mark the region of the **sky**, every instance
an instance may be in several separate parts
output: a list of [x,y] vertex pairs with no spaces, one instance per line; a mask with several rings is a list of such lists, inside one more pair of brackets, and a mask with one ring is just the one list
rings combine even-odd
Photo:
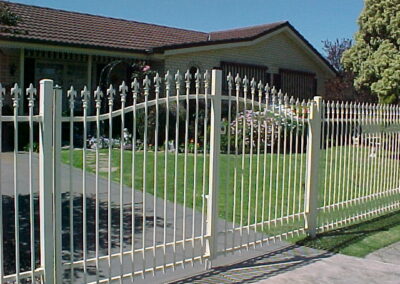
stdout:
[[86,0],[11,0],[14,2],[105,16],[194,30],[208,32],[269,23],[288,20],[314,47],[322,53],[323,40],[334,40],[338,38],[352,38],[357,30],[357,19],[363,7],[363,0],[94,0],[90,1]]

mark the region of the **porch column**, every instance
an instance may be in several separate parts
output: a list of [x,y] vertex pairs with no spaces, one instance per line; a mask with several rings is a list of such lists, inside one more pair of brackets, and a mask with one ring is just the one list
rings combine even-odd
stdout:
[[[24,71],[25,73],[25,49],[23,48],[20,49],[19,68],[19,85],[22,91],[22,94],[26,93],[25,92]],[[25,96],[23,94],[21,97],[21,106],[23,106],[19,108],[19,115],[23,115],[24,113],[24,108],[26,100]]]
[[[90,92],[94,91],[92,89],[92,55],[88,55],[87,70],[87,81],[86,85],[89,91]],[[91,110],[95,109],[93,107],[94,102],[91,101],[90,106],[90,110]],[[93,114],[91,112],[93,111],[88,111],[90,112],[89,115]]]
[[274,73],[271,72],[270,75],[270,87],[272,88],[274,85]]
[[92,91],[92,85],[91,87],[92,83],[92,55],[88,55],[87,73],[87,86],[88,90]]

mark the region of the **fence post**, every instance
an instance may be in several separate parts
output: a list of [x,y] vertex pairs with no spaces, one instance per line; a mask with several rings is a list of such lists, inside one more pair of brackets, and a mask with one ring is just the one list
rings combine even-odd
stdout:
[[305,205],[305,228],[309,236],[313,239],[316,235],[317,229],[317,217],[318,197],[319,161],[321,142],[321,123],[322,121],[321,116],[322,108],[321,110],[322,101],[322,97],[316,96],[318,97],[314,97],[314,102],[311,106],[309,121],[309,128],[308,132],[309,138],[309,142],[307,145],[307,173],[306,182]]
[[39,134],[39,189],[40,219],[40,259],[44,274],[43,279],[43,283],[55,283],[54,278],[55,271],[54,260],[54,247],[53,224],[53,162],[52,158],[53,126],[53,81],[51,80],[45,79],[40,81],[40,99],[39,112],[41,119]]
[[62,116],[62,90],[60,86],[56,85],[53,92],[54,97],[53,120],[53,188],[54,206],[53,204],[54,212],[54,231],[55,269],[55,283],[62,283],[63,270],[62,267],[62,208],[61,181],[61,134],[62,124],[61,120]]
[[219,166],[221,123],[221,104],[222,82],[222,70],[212,69],[211,94],[211,107],[210,142],[209,181],[209,189],[207,203],[207,241],[206,253],[208,256],[207,267],[212,267],[212,260],[216,257],[217,251],[217,245],[218,233],[217,229],[218,213],[218,201],[219,179]]

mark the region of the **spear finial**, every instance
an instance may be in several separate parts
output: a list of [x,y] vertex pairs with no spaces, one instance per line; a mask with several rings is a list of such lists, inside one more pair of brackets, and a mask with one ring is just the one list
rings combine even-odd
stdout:
[[83,105],[83,107],[84,109],[88,107],[88,98],[90,94],[90,93],[87,88],[87,86],[84,86],[83,91],[82,89],[81,94]]
[[119,87],[120,94],[121,98],[121,102],[123,103],[126,102],[126,96],[128,91],[128,87],[125,82],[126,81],[122,81],[121,85]]
[[198,68],[195,74],[196,89],[200,89],[201,78],[201,74],[199,70]]
[[160,77],[158,72],[157,71],[156,75],[153,80],[156,88],[159,89],[161,85],[162,81],[161,77]]
[[245,91],[247,91],[249,83],[249,81],[247,77],[247,76],[246,74],[242,82],[243,86]]
[[73,86],[71,86],[69,90],[67,92],[67,97],[69,98],[70,108],[71,109],[73,109],[75,105],[75,98],[77,95],[77,93]]
[[101,90],[99,86],[98,86],[96,90],[94,92],[94,96],[96,104],[96,108],[100,108],[101,106],[101,101],[103,96],[103,92]]
[[205,87],[208,88],[210,84],[210,80],[211,78],[209,73],[207,69],[204,74],[204,79]]
[[133,98],[136,99],[139,92],[140,86],[139,82],[138,82],[137,78],[134,78],[133,82],[131,83],[132,93],[133,94]]
[[151,84],[151,80],[149,79],[148,75],[146,75],[144,81],[143,79],[144,92],[145,90],[144,95],[146,95],[144,96],[149,95],[150,88]]
[[231,90],[232,90],[233,86],[233,81],[234,79],[232,75],[231,76],[231,72],[229,72],[229,74],[227,76],[228,89]]
[[251,91],[253,94],[255,92],[257,85],[256,81],[255,81],[254,77],[253,77],[250,83]]
[[191,82],[192,76],[189,70],[187,70],[184,76],[185,78],[186,88],[188,89],[190,88],[190,84]]
[[108,89],[107,88],[107,92],[108,98],[109,106],[113,106],[113,102],[115,94],[116,93],[114,88],[113,87],[111,83]]
[[11,88],[11,95],[13,96],[12,101],[13,99],[13,107],[15,108],[19,106],[19,99],[21,94],[21,90],[18,85],[19,84],[15,83],[13,88]]
[[241,76],[240,78],[239,74],[238,72],[235,78],[236,90],[239,90],[240,88],[241,83],[242,81]]
[[167,71],[164,78],[166,89],[166,90],[170,90],[172,79],[172,75],[171,77],[170,71]]
[[35,100],[34,96],[36,96],[37,92],[36,88],[34,88],[32,82],[26,90],[26,93],[28,97],[28,103],[29,101],[28,105],[29,107],[33,107],[34,105],[34,100]]

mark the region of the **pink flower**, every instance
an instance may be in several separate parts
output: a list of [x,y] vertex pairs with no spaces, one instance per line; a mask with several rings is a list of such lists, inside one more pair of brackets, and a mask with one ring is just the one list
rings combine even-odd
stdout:
[[149,65],[145,65],[142,70],[144,72],[149,71],[150,70],[150,66]]

